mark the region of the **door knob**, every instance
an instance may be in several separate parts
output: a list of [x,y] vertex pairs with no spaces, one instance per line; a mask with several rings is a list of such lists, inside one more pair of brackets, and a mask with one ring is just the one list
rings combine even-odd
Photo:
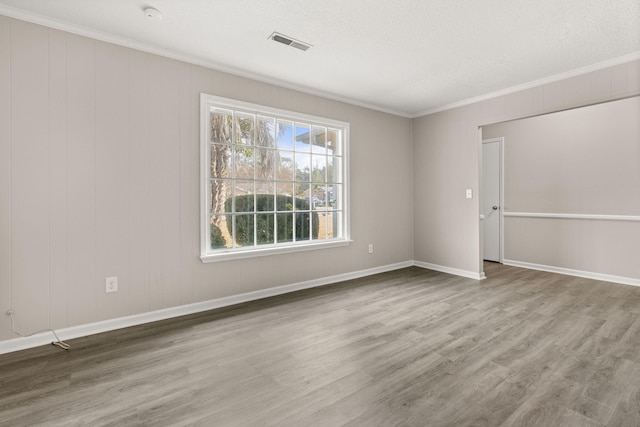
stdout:
[[495,205],[491,208],[494,210],[498,210],[498,206],[495,206]]

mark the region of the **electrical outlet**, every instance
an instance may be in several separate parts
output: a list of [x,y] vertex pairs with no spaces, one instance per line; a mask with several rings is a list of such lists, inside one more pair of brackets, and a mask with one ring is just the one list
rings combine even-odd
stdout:
[[371,242],[368,246],[368,253],[371,254],[373,253],[373,245]]
[[117,292],[118,288],[118,278],[116,277],[107,277],[106,280],[106,293],[115,292]]

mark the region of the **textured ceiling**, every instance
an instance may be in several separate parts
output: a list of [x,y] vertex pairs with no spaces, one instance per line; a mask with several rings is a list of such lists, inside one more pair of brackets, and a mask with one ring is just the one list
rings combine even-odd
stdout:
[[[407,116],[415,116],[497,92],[586,70],[640,58],[640,0],[262,0],[0,0],[0,13],[22,19],[176,58],[291,88]],[[268,40],[274,30],[314,46],[305,52]],[[149,6],[157,8],[164,16],[159,22],[146,19],[142,9]]]

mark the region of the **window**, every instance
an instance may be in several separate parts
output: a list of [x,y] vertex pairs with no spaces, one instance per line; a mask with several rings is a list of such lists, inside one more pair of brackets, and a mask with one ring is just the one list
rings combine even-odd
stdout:
[[204,262],[346,245],[349,241],[348,224],[348,145],[349,127],[347,123],[201,94],[201,163],[202,191],[201,258]]

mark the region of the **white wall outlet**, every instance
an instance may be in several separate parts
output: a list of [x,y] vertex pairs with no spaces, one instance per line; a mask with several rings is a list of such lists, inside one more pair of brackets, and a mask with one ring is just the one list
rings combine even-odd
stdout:
[[107,277],[106,280],[106,293],[115,292],[117,292],[118,288],[118,278],[116,277]]
[[371,242],[368,246],[368,253],[371,254],[373,253],[373,245]]
[[466,189],[466,197],[467,199],[471,199],[473,196],[473,194],[472,189]]

